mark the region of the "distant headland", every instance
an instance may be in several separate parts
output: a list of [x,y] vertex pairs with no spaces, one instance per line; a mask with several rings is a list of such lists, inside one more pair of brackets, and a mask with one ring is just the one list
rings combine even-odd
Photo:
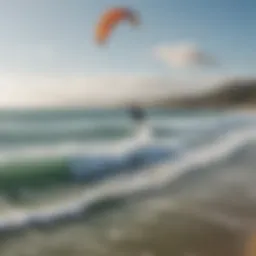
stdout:
[[235,108],[256,109],[256,79],[235,79],[237,80],[230,81],[216,87],[217,89],[209,91],[206,93],[200,95],[186,96],[174,99],[166,97],[166,98],[156,102],[153,104],[162,107],[187,108],[209,108],[220,109]]

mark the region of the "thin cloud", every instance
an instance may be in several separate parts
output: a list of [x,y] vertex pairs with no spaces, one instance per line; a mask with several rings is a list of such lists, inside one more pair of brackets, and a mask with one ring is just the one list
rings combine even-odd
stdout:
[[157,59],[162,61],[166,63],[168,65],[175,68],[199,67],[212,66],[216,66],[217,62],[215,58],[209,54],[202,50],[194,44],[188,43],[179,43],[181,44],[169,45],[163,45],[159,46],[154,49],[154,55]]

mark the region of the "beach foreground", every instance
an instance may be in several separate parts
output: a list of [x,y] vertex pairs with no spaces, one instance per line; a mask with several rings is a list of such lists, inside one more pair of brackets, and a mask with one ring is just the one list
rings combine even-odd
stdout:
[[[255,129],[255,115],[246,114],[181,111],[167,112],[156,110],[149,114],[154,146],[170,146],[175,154],[169,159],[152,167],[138,168],[116,176],[98,177],[101,182],[89,184],[81,183],[67,175],[69,165],[55,164],[70,159],[77,155],[89,158],[92,151],[99,156],[105,150],[115,155],[122,154],[123,147],[128,142],[136,148],[140,147],[133,137],[133,127],[124,112],[88,112],[80,111],[56,112],[2,114],[5,125],[2,129],[2,144],[7,145],[1,149],[2,176],[8,172],[9,183],[1,187],[2,191],[0,198],[0,256],[39,256],[43,255],[54,256],[111,255],[166,256],[252,256],[244,254],[246,238],[254,228],[256,223],[255,185],[256,181],[255,168],[256,164]],[[14,166],[17,159],[22,160],[34,159],[29,169]],[[44,180],[31,176],[38,167]],[[70,216],[60,225],[55,225],[60,216]],[[37,226],[30,225],[37,217],[41,224]],[[6,223],[13,229],[11,233],[5,232]],[[74,209],[85,209],[81,212],[69,215]],[[50,186],[42,185],[48,178],[52,181]],[[55,209],[49,214],[44,213],[47,207]],[[30,186],[35,182],[41,183],[41,187]],[[49,124],[46,128],[41,126],[46,119]],[[20,186],[20,190],[13,190],[13,184]],[[38,165],[38,160],[43,161],[44,165]],[[31,182],[25,182],[29,176]],[[26,227],[21,232],[20,227]]]
[[19,255],[36,256],[47,255],[51,256],[66,255],[78,256],[87,255],[127,255],[150,256],[157,255],[161,256],[174,255],[180,255],[224,256],[228,255],[237,256],[243,255],[243,250],[245,235],[241,230],[231,228],[219,223],[211,223],[179,210],[174,210],[169,206],[160,202],[151,209],[144,204],[143,208],[136,214],[130,209],[124,208],[121,213],[110,212],[103,218],[97,218],[89,224],[81,223],[60,228],[55,230],[42,232],[35,231],[30,231],[22,237],[1,241],[0,252],[1,256],[14,255]]

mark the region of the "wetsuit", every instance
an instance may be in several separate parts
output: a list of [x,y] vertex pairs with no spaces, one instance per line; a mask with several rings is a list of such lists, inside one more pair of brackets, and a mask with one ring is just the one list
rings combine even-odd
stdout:
[[134,121],[139,122],[143,121],[145,119],[145,115],[143,110],[140,107],[134,106],[132,108],[131,106],[130,112],[131,116]]

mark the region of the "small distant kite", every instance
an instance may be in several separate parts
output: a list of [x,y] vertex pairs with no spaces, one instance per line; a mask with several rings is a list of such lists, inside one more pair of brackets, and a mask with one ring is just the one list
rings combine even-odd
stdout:
[[135,11],[128,8],[124,8],[118,7],[120,8],[112,8],[108,10],[101,16],[98,24],[97,25],[95,33],[95,38],[96,42],[100,45],[104,45],[108,39],[114,28],[122,22],[127,21],[131,24],[131,25],[136,26],[140,23],[138,15]]

